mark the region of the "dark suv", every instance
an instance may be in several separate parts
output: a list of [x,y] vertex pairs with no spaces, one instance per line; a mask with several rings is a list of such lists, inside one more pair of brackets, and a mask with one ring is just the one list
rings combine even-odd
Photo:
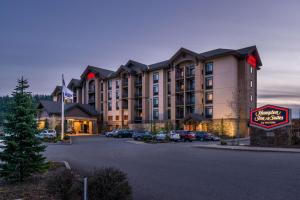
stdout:
[[113,135],[113,137],[120,138],[131,138],[133,133],[133,131],[131,130],[117,130]]

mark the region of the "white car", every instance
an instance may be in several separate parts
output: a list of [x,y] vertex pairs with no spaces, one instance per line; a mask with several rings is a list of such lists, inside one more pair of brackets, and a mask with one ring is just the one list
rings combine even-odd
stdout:
[[52,129],[47,129],[49,130],[45,130],[38,134],[37,137],[42,138],[55,138],[57,135],[56,131]]
[[180,141],[181,137],[180,138],[180,134],[175,131],[170,131],[169,136],[170,134],[169,138],[170,136],[170,140],[175,141],[175,142]]

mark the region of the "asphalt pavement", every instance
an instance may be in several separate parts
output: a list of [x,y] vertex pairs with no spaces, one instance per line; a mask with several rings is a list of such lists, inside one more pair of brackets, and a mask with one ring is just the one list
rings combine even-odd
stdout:
[[96,168],[108,166],[113,166],[122,170],[127,173],[134,192],[134,199],[139,200],[224,200],[230,199],[245,200],[300,200],[300,154],[267,152],[230,151],[213,149],[203,149],[192,147],[196,144],[200,144],[200,142],[185,143],[147,144],[138,142],[134,142],[130,139],[119,139],[100,137],[75,137],[72,145],[49,145],[45,154],[49,160],[54,160],[58,161],[65,160],[69,162],[71,167],[84,172]]

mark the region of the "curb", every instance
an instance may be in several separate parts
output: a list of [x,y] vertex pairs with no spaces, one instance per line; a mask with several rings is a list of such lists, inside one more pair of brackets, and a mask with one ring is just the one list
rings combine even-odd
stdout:
[[66,161],[62,161],[64,164],[66,168],[66,169],[71,170],[70,164]]
[[[242,148],[236,146],[232,146],[222,147],[206,145],[207,146],[192,146],[196,148],[208,149],[223,150],[236,151],[240,151],[257,152],[265,152],[287,153],[300,153],[300,149],[276,149],[272,148],[272,149],[263,148],[259,148],[259,149],[255,147],[245,148],[242,147]],[[253,149],[250,149],[251,148]]]

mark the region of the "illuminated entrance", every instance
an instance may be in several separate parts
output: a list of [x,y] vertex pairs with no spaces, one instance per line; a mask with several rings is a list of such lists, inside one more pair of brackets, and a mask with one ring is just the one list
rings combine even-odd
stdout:
[[71,134],[93,134],[93,121],[91,120],[87,120],[71,119],[67,119],[68,129],[68,133]]

